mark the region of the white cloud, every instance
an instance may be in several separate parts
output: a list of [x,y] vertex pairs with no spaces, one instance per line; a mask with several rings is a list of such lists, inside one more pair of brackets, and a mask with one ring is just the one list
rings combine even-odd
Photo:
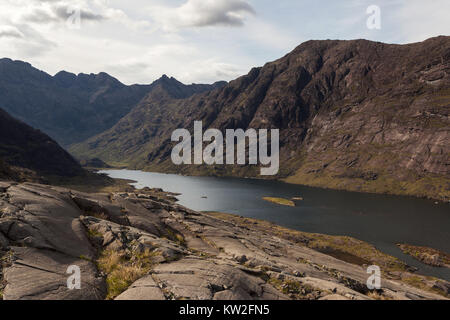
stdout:
[[450,1],[446,0],[435,0],[431,1],[413,0],[405,1],[398,12],[389,13],[387,11],[386,14],[392,14],[393,18],[396,19],[399,25],[399,29],[403,43],[422,41],[438,35],[447,35],[450,30],[450,20],[449,16],[450,8]]
[[108,18],[108,17],[98,13],[96,13],[88,8],[83,8],[83,6],[65,2],[59,1],[52,6],[51,9],[53,13],[59,20],[63,21],[67,21],[72,15],[78,11],[78,13],[83,21],[100,21]]
[[17,28],[13,26],[5,25],[4,26],[0,26],[0,38],[4,37],[13,38],[23,38],[24,36],[24,34]]
[[[149,46],[144,50],[138,46],[129,51],[127,55],[131,57],[123,60],[118,60],[113,64],[109,63],[101,66],[101,69],[113,75],[120,75],[119,79],[127,83],[132,83],[137,81],[141,83],[147,83],[165,74],[172,76],[185,83],[211,83],[221,80],[231,80],[247,72],[247,69],[224,61],[219,57],[211,57],[207,51],[200,49],[193,45],[181,42],[177,43],[158,44],[153,46]],[[114,53],[115,43],[110,48]]]
[[95,2],[83,0],[40,0],[29,0],[26,4],[22,4],[21,0],[13,2],[14,8],[13,20],[19,23],[45,24],[56,23],[65,23],[69,18],[75,14],[79,15],[81,19],[86,22],[93,21],[101,21],[109,18],[101,12],[104,11],[104,6],[93,5]]
[[[88,73],[108,72],[124,83],[149,83],[164,74],[177,78],[181,81],[201,83],[233,79],[248,72],[250,68],[281,57],[303,41],[311,39],[339,38],[343,39],[360,38],[399,43],[422,40],[429,37],[447,33],[450,28],[446,13],[450,11],[450,0],[425,1],[421,0],[376,0],[382,10],[382,29],[374,33],[365,27],[366,7],[374,2],[370,0],[350,0],[343,3],[330,0],[282,0],[275,2],[256,0],[27,0],[0,0],[0,56],[27,61],[35,66],[53,74],[61,70]],[[69,7],[81,8],[81,29],[69,29],[66,24]]]
[[187,27],[225,26],[243,26],[247,15],[254,15],[255,11],[251,5],[246,1],[242,0],[189,0],[180,6],[175,8],[164,6],[153,7],[151,10],[154,20],[161,24],[162,28],[169,31]]
[[[14,57],[15,57],[19,51],[21,56],[27,59],[39,56],[52,49],[58,46],[56,43],[46,38],[33,28],[27,25],[17,25],[13,27],[6,28],[9,32],[14,34],[18,36],[4,38],[2,44],[5,45],[6,51],[7,52]],[[0,34],[2,33],[0,28]]]
[[235,79],[240,76],[248,72],[246,68],[239,67],[233,64],[223,62],[213,58],[214,59],[198,60],[192,61],[190,64],[190,69],[187,69],[179,75],[180,79],[185,79],[184,82],[189,83],[202,82],[211,83],[215,82],[219,80],[225,80],[229,81]]
[[249,41],[260,44],[260,45],[274,49],[285,50],[292,49],[296,46],[300,44],[300,42],[308,39],[303,39],[300,35],[293,33],[289,30],[284,29],[276,25],[265,22],[259,19],[252,19],[251,23],[248,27],[246,31]]

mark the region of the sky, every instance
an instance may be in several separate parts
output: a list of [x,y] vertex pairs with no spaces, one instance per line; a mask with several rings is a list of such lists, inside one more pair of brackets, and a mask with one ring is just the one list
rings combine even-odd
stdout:
[[439,35],[450,35],[450,0],[230,0],[0,0],[0,56],[28,62],[37,68],[53,75],[62,70],[75,73],[92,73],[107,72],[126,84],[149,84],[164,74],[172,76],[185,83],[210,83],[221,80],[229,81],[247,73],[250,69],[282,57],[304,41],[326,39],[361,39],[401,44],[421,41]]

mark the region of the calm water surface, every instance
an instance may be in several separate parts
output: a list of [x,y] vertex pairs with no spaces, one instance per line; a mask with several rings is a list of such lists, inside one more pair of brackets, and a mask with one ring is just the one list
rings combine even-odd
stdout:
[[[371,243],[384,252],[397,257],[409,264],[419,268],[422,274],[436,276],[450,281],[450,270],[445,268],[436,268],[423,264],[404,254],[397,248],[396,243],[405,243],[432,247],[450,253],[450,204],[431,201],[409,197],[363,194],[351,192],[328,190],[288,184],[281,182],[234,178],[194,177],[126,170],[107,170],[102,172],[114,178],[130,179],[138,182],[131,184],[139,188],[148,187],[179,193],[180,204],[197,211],[217,211],[238,214],[242,216],[270,221],[283,226],[301,231],[334,235],[347,235]],[[299,201],[295,208],[281,206],[267,202],[261,199],[268,196],[286,198],[303,197],[305,201]]]

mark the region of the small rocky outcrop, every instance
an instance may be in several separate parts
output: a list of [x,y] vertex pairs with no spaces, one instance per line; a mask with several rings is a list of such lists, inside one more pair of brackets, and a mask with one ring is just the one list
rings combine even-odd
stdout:
[[[62,188],[29,183],[0,182],[0,250],[1,260],[0,287],[1,297],[6,300],[27,299],[115,299],[119,300],[174,299],[316,299],[329,300],[356,299],[361,300],[378,298],[389,299],[446,299],[441,289],[448,286],[447,281],[435,280],[433,289],[418,288],[402,280],[412,276],[406,271],[399,273],[397,278],[387,277],[382,279],[382,290],[370,291],[365,284],[368,276],[364,267],[341,260],[308,247],[307,243],[277,236],[268,228],[264,230],[239,223],[235,220],[193,211],[179,205],[160,191],[154,190],[104,194],[87,194]],[[81,270],[81,289],[72,291],[67,288],[68,268],[75,265]]]
[[398,246],[403,252],[424,263],[436,267],[443,267],[450,268],[450,254],[432,248],[420,246],[415,246],[407,244],[398,244]]

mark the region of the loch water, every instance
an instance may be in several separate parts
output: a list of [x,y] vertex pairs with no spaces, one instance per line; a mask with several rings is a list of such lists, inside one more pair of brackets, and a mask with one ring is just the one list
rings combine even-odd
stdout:
[[[283,182],[252,179],[205,177],[195,177],[127,170],[106,170],[101,172],[112,177],[136,181],[133,185],[138,188],[149,187],[182,194],[178,198],[180,204],[197,211],[216,211],[237,214],[241,216],[270,221],[282,226],[301,231],[353,237],[371,243],[384,253],[390,254],[419,269],[420,274],[434,276],[450,281],[450,270],[446,268],[437,268],[426,265],[403,253],[395,244],[402,243],[430,247],[450,253],[450,204],[411,197],[369,194],[331,190],[288,184]],[[264,201],[262,197],[277,197],[290,199],[294,197],[302,197],[304,201],[296,201],[296,207],[286,207]]]

